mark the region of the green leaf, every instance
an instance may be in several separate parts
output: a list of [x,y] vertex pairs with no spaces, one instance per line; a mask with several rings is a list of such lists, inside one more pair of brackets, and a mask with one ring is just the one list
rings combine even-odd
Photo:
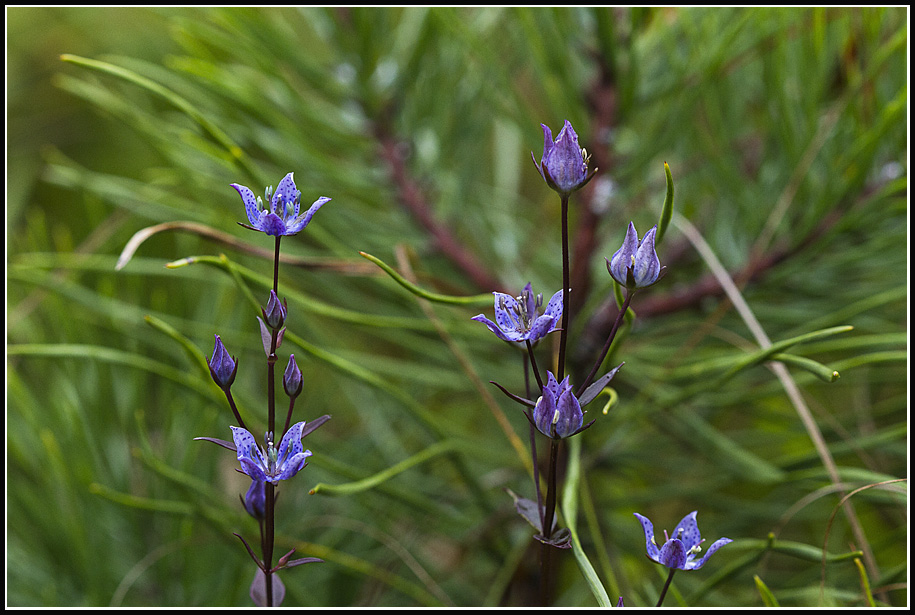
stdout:
[[754,581],[762,599],[764,606],[769,607],[778,607],[780,606],[774,595],[758,575],[754,575]]

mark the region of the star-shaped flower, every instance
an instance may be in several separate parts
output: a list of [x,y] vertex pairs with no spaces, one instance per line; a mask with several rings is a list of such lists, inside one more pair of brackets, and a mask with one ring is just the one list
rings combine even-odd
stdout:
[[634,513],[641,523],[645,533],[647,554],[650,559],[667,567],[688,571],[700,569],[712,555],[721,547],[731,542],[730,538],[721,538],[711,544],[704,556],[697,560],[697,555],[702,551],[701,544],[705,540],[701,538],[696,519],[697,511],[693,511],[681,520],[674,532],[672,538],[668,536],[665,529],[665,543],[659,548],[655,540],[653,526],[650,520],[638,513]]
[[541,314],[542,295],[534,296],[529,282],[524,288],[521,295],[516,298],[504,293],[494,292],[494,307],[496,322],[492,322],[482,314],[476,316],[471,319],[483,323],[502,340],[513,342],[530,341],[532,344],[558,327],[560,323],[563,307],[561,290],[555,293]]
[[249,229],[259,231],[271,236],[280,236],[295,235],[306,227],[317,210],[332,198],[321,196],[309,209],[300,215],[301,192],[297,190],[293,178],[293,173],[289,172],[279,183],[275,192],[270,186],[266,189],[265,196],[270,205],[268,210],[264,205],[263,200],[246,187],[238,184],[230,184],[242,197],[250,225],[239,223]]
[[306,465],[306,458],[313,454],[308,450],[303,450],[302,441],[302,432],[306,422],[302,421],[292,426],[285,434],[278,450],[274,446],[272,434],[268,433],[265,438],[267,446],[265,451],[258,447],[254,438],[247,429],[231,426],[238,459],[244,473],[256,481],[265,481],[275,484],[282,480],[290,479]]

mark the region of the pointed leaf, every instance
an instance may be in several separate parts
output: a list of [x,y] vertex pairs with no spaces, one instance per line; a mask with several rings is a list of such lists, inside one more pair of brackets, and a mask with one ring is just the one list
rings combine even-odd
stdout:
[[583,407],[594,400],[612,379],[624,364],[623,362],[609,372],[599,378],[586,389],[579,398],[579,402]]
[[513,498],[516,510],[534,529],[538,531],[538,535],[542,534],[542,530],[540,514],[540,510],[537,503],[529,499],[520,497],[509,489],[505,488],[506,492]]

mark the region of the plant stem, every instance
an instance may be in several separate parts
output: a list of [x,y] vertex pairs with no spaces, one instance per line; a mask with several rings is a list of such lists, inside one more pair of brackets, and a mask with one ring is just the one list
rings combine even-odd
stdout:
[[289,409],[287,413],[287,417],[284,426],[282,434],[283,436],[288,431],[291,420],[292,415],[295,402],[295,398],[291,396],[290,400]]
[[[532,462],[533,478],[540,521],[542,529],[544,520],[543,501],[540,487],[539,470],[539,463],[536,444],[536,430],[534,424],[529,422],[529,438],[531,450]],[[530,352],[530,346],[528,343],[529,355],[524,357],[524,365],[525,395],[529,400],[531,396],[530,392],[529,363],[533,356]]]
[[[266,607],[273,607],[272,562],[275,538],[275,486],[268,481],[265,485],[265,531],[264,552]],[[275,364],[277,360],[276,352],[278,332],[273,330],[271,336],[271,343],[270,352],[267,359],[268,431],[272,440],[276,441],[275,428]],[[275,250],[273,280],[273,291],[277,294],[278,284],[278,276],[281,236],[277,235],[275,241]]]
[[280,257],[280,245],[282,236],[278,235],[275,240],[274,270],[273,279],[273,287],[274,293],[277,293],[278,285],[278,272]]
[[547,495],[546,500],[544,525],[541,533],[543,537],[549,539],[552,533],[552,527],[555,514],[557,478],[557,474],[556,470],[558,458],[559,445],[561,440],[550,438],[550,450],[547,481]]
[[232,395],[229,390],[225,390],[226,397],[231,408],[240,427],[244,429],[248,429],[247,428],[242,419],[235,403]]
[[561,198],[561,229],[562,251],[563,284],[562,288],[563,308],[561,321],[560,342],[558,361],[557,380],[562,381],[565,374],[565,358],[570,316],[569,295],[570,274],[569,257],[568,207],[569,196],[564,194]]
[[[551,538],[556,502],[556,470],[560,440],[551,438],[547,482],[547,494],[541,531],[541,537],[547,540]],[[551,581],[550,559],[552,555],[550,545],[541,542],[541,574],[540,585],[542,606],[549,606],[551,599],[550,595]]]
[[582,383],[575,395],[580,396],[587,387],[593,380],[595,375],[606,356],[609,350],[627,311],[634,293],[627,290],[625,298],[616,318],[603,348],[591,371],[587,377]]
[[273,607],[272,566],[272,559],[274,547],[274,517],[275,487],[271,482],[266,482],[265,487],[265,518],[266,528],[265,533],[266,537],[264,551],[265,578],[266,606]]
[[[531,367],[538,385],[538,393],[542,393],[543,384],[536,361],[533,351],[533,348],[529,340],[525,340],[526,345]],[[530,397],[529,391],[528,396]]]
[[670,568],[669,574],[664,586],[663,587],[658,601],[655,607],[660,607],[662,604],[671,583],[674,575],[677,569],[675,568]]

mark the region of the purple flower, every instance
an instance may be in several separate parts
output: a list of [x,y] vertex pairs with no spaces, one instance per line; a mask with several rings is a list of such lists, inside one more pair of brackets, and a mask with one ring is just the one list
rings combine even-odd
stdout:
[[529,341],[533,343],[557,328],[560,323],[563,308],[561,291],[556,292],[548,303],[545,310],[541,313],[542,295],[533,296],[530,282],[524,288],[520,296],[516,298],[504,293],[494,292],[494,305],[496,324],[481,314],[471,319],[483,323],[502,340],[513,342]]
[[625,239],[620,249],[615,253],[611,259],[606,259],[609,273],[621,285],[631,290],[648,287],[656,282],[665,268],[661,266],[655,250],[655,235],[657,230],[656,226],[652,227],[639,242],[634,223],[630,222]]
[[283,328],[287,312],[287,305],[285,299],[281,302],[278,298],[277,294],[271,288],[268,302],[266,308],[262,308],[262,314],[266,323],[271,329],[276,330]]
[[308,450],[304,450],[301,441],[305,421],[294,424],[285,434],[278,450],[274,446],[272,434],[268,432],[265,437],[267,446],[265,451],[258,447],[252,434],[244,428],[231,427],[239,461],[244,472],[255,481],[267,481],[275,484],[280,481],[291,478],[306,465],[306,458],[313,454]]
[[265,207],[261,198],[256,196],[249,188],[238,184],[230,184],[242,197],[250,225],[239,223],[247,228],[273,236],[295,235],[306,227],[315,213],[322,205],[331,200],[329,197],[321,197],[313,203],[309,209],[300,215],[301,193],[296,188],[293,178],[293,173],[289,172],[279,183],[274,193],[272,186],[266,189],[265,196],[270,203],[269,210]]
[[266,499],[265,488],[265,481],[258,478],[253,478],[251,485],[244,499],[244,505],[248,513],[254,518],[259,520],[264,518],[265,514],[265,503]]
[[572,388],[567,375],[560,384],[552,373],[548,371],[548,383],[543,386],[542,395],[537,401],[533,411],[533,421],[540,432],[549,437],[556,439],[572,436],[583,430],[583,412],[579,401],[572,392]]
[[655,542],[653,526],[649,519],[637,513],[634,513],[641,523],[645,533],[647,554],[650,559],[667,567],[683,570],[697,570],[703,566],[709,558],[713,554],[721,547],[731,542],[730,538],[720,538],[711,545],[704,556],[700,559],[695,559],[702,549],[700,545],[705,540],[701,538],[696,519],[698,512],[694,511],[681,520],[674,532],[673,537],[669,537],[665,529],[665,543],[659,548]]
[[585,185],[593,177],[593,172],[589,174],[588,169],[589,156],[586,150],[579,147],[578,136],[567,119],[562,129],[554,143],[550,128],[542,123],[544,142],[543,154],[539,165],[532,151],[531,156],[541,175],[550,187],[561,195],[566,196]]
[[294,355],[291,355],[284,374],[283,385],[285,391],[289,397],[294,398],[298,396],[301,392],[303,387],[303,375],[294,358]]
[[231,357],[223,344],[219,335],[215,335],[215,345],[213,354],[208,362],[211,375],[216,384],[225,391],[228,391],[234,381],[237,370],[237,364],[233,357]]

